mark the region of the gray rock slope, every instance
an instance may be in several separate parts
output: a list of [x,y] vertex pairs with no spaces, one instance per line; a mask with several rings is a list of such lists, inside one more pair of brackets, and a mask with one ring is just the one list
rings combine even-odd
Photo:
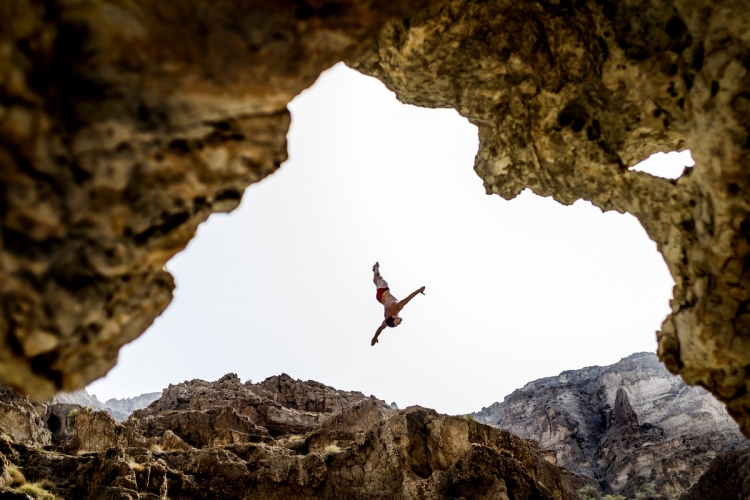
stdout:
[[58,403],[79,405],[83,407],[88,407],[98,411],[107,411],[116,421],[121,422],[126,420],[132,412],[146,407],[161,396],[162,392],[146,393],[135,397],[118,399],[112,398],[103,403],[94,395],[89,394],[85,388],[71,393],[59,393],[52,401]]
[[652,353],[636,353],[610,366],[593,366],[530,382],[498,402],[473,414],[478,421],[508,430],[524,438],[538,440],[542,449],[556,450],[558,464],[577,475],[601,492],[631,495],[654,489],[668,498],[676,498],[692,486],[707,469],[710,461],[722,452],[750,444],[740,433],[737,424],[727,414],[723,406],[706,391],[698,387],[689,387],[678,377],[672,376]]

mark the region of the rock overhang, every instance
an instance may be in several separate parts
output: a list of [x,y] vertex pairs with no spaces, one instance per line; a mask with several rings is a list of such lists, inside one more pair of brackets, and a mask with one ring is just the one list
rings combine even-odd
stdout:
[[[479,128],[480,145],[474,167],[488,191],[510,199],[526,188],[567,205],[582,198],[603,209],[636,215],[664,257],[675,281],[672,313],[658,334],[660,359],[689,383],[703,385],[725,402],[747,436],[750,432],[750,312],[750,177],[747,170],[748,138],[748,13],[743,2],[628,1],[529,2],[449,0],[378,4],[366,1],[245,3],[192,1],[178,5],[113,1],[44,2],[12,0],[0,6],[0,37],[4,47],[0,64],[1,248],[0,378],[37,396],[78,388],[109,371],[121,346],[139,336],[169,304],[174,283],[162,265],[189,242],[197,226],[212,213],[236,208],[246,187],[273,172],[286,159],[287,102],[339,60],[384,82],[402,101],[424,107],[452,107]],[[627,169],[656,151],[691,149],[697,165],[675,181],[665,180]]]
[[[480,144],[474,167],[488,191],[510,200],[526,188],[567,205],[582,198],[603,209],[636,215],[664,258],[675,281],[671,313],[658,334],[660,358],[673,373],[679,373],[689,383],[704,386],[725,403],[746,434],[750,433],[748,382],[750,367],[747,306],[750,297],[749,180],[747,162],[748,133],[741,105],[750,82],[743,62],[749,50],[744,38],[748,24],[735,3],[703,4],[680,2],[489,2],[451,1],[386,27],[367,51],[348,62],[352,67],[382,80],[403,102],[430,107],[452,107],[479,127]],[[655,152],[690,149],[697,164],[674,181],[628,169]]]

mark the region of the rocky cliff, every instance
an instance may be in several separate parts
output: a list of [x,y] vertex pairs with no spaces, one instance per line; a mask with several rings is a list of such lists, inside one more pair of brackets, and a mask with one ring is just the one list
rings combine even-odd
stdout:
[[376,398],[334,389],[315,382],[301,382],[284,375],[256,384],[244,384],[232,373],[213,383],[195,380],[166,388],[161,398],[123,423],[117,423],[108,413],[84,408],[75,413],[72,440],[59,446],[34,446],[27,436],[0,436],[0,497],[27,500],[24,488],[30,483],[52,498],[99,500],[176,498],[193,499],[385,499],[441,500],[450,499],[505,500],[565,500],[560,472],[535,445],[510,433],[461,417],[448,417],[417,406],[398,411]]
[[[287,103],[324,70],[340,60],[383,81],[404,102],[427,107],[454,108],[479,128],[480,144],[474,167],[489,192],[511,199],[525,188],[567,204],[584,198],[604,210],[627,212],[637,217],[662,254],[675,281],[672,312],[659,333],[659,356],[672,372],[713,392],[750,437],[750,175],[750,72],[750,10],[743,0],[583,0],[579,1],[443,0],[316,0],[244,1],[6,0],[0,3],[0,316],[0,379],[39,397],[81,388],[113,367],[120,347],[140,335],[170,302],[174,283],[162,266],[189,241],[211,213],[229,211],[238,205],[246,187],[275,171],[286,158]],[[673,182],[628,169],[656,151],[691,149],[696,166]]]
[[589,367],[534,381],[489,407],[475,414],[478,421],[508,430],[524,438],[538,440],[542,449],[556,450],[558,465],[584,478],[580,486],[589,484],[599,491],[632,496],[651,488],[668,498],[676,498],[696,483],[713,459],[725,451],[750,445],[719,403],[703,389],[688,386],[678,377],[671,375],[653,354],[639,353],[630,356],[613,365]]

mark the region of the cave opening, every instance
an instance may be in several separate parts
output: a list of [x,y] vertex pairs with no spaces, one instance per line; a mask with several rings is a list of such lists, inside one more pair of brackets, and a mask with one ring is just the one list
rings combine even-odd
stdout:
[[[633,216],[601,211],[583,200],[567,207],[527,191],[511,201],[486,195],[481,180],[472,170],[477,147],[477,129],[453,110],[417,108],[399,103],[383,84],[339,64],[290,104],[293,120],[288,137],[290,160],[272,177],[248,188],[241,207],[229,215],[215,215],[199,229],[197,238],[167,265],[178,285],[172,305],[141,338],[121,350],[119,366],[89,388],[113,398],[155,391],[185,379],[216,380],[229,371],[257,381],[284,371],[295,378],[316,380],[340,389],[361,391],[405,406],[418,403],[451,414],[475,411],[534,379],[585,366],[610,364],[637,351],[656,351],[655,333],[668,313],[673,282],[656,247]],[[376,260],[398,299],[424,284],[427,292],[405,310],[403,326],[385,333],[375,349],[368,344],[383,315],[375,300],[370,268]],[[668,178],[663,160],[640,168]],[[684,153],[666,155],[674,163],[688,163]],[[142,366],[160,366],[159,372],[143,370]]]
[[59,417],[53,413],[49,418],[47,422],[47,426],[52,434],[58,433],[62,428],[62,423]]

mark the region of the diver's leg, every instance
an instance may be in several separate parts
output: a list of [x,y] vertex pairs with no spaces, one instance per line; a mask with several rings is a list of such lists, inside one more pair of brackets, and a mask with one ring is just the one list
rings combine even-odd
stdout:
[[373,272],[374,274],[373,281],[377,288],[388,288],[388,283],[384,280],[380,274],[379,269],[379,263],[375,262],[377,263],[373,266]]

